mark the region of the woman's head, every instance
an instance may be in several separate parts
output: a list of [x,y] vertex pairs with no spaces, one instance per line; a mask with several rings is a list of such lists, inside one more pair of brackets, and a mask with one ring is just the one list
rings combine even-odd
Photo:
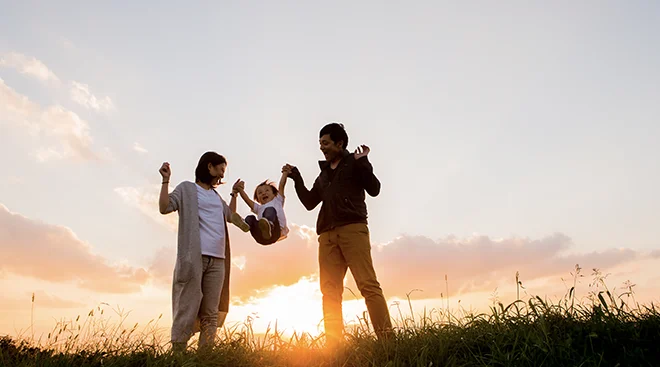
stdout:
[[215,187],[222,183],[221,181],[224,176],[227,164],[225,157],[215,152],[209,151],[202,155],[195,170],[195,178],[196,182],[204,183]]
[[254,194],[253,199],[262,205],[267,203],[274,199],[278,194],[279,192],[274,183],[268,180],[266,180],[258,185],[255,190]]

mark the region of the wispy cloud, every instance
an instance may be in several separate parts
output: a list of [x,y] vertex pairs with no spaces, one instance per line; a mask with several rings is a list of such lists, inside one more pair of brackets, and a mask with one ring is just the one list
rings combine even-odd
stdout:
[[[55,85],[61,85],[59,77],[42,62],[34,57],[27,56],[17,52],[8,52],[0,57],[0,66],[14,69],[20,73],[30,76],[44,83],[51,83]],[[113,101],[109,96],[99,97],[92,93],[88,84],[82,83],[74,80],[70,82],[68,89],[71,100],[80,105],[86,108],[101,112],[109,111],[115,108]],[[72,47],[72,44],[67,40],[62,40],[64,47]]]
[[172,231],[176,230],[178,223],[178,215],[161,215],[158,208],[158,201],[160,189],[160,185],[150,187],[119,187],[114,189],[115,193],[120,196],[125,203],[139,210],[140,212],[156,222],[163,225]]
[[10,122],[26,130],[29,134],[34,135],[38,134],[41,129],[38,123],[41,111],[41,109],[39,105],[29,100],[27,96],[20,94],[6,84],[2,78],[0,78],[0,115],[2,118],[0,122]]
[[[60,309],[77,308],[85,306],[84,303],[72,300],[65,299],[48,293],[42,290],[34,292],[34,299],[35,305],[41,309],[45,308],[50,309]],[[6,311],[24,310],[30,306],[32,301],[32,293],[25,293],[23,298],[11,298],[3,297],[0,301],[0,309]]]
[[65,37],[60,37],[57,42],[58,44],[64,48],[71,50],[75,49],[76,47],[74,43],[69,39]]
[[[12,212],[0,203],[0,271],[53,282],[74,283],[83,288],[99,292],[114,293],[129,293],[136,292],[149,280],[147,270],[123,264],[111,264],[103,257],[93,253],[91,246],[82,241],[68,228],[49,224],[34,220]],[[49,254],[42,257],[38,254]]]
[[88,85],[76,81],[72,81],[70,91],[71,99],[75,102],[88,109],[92,109],[98,112],[103,111],[108,111],[114,109],[113,101],[108,96],[101,98],[96,97],[90,90]]
[[59,83],[59,79],[56,74],[52,71],[42,62],[36,58],[27,56],[16,52],[10,52],[0,56],[0,66],[12,68],[16,70],[20,73],[28,75],[37,79],[43,82],[50,82]]
[[74,112],[67,109],[60,105],[53,105],[44,110],[38,105],[5,84],[4,80],[0,79],[0,115],[5,121],[23,129],[31,135],[39,137],[47,142],[56,140],[57,146],[46,146],[39,149],[35,154],[38,160],[43,161],[53,159],[60,159],[69,157],[84,160],[94,160],[99,159],[99,155],[92,149],[92,141],[89,124]]
[[91,150],[92,140],[89,130],[90,130],[88,123],[82,119],[75,113],[59,105],[55,105],[50,107],[42,113],[42,122],[46,132],[58,138],[64,148],[64,156],[74,156],[85,160],[98,159],[98,154]]
[[133,146],[133,148],[136,152],[143,153],[148,153],[148,150],[141,145],[140,143],[136,142],[135,142]]
[[23,184],[25,181],[26,180],[22,177],[13,175],[9,175],[11,176],[6,177],[4,181],[10,184],[16,184],[14,185]]
[[33,155],[38,162],[45,162],[59,160],[63,159],[67,155],[63,151],[52,148],[39,148]]

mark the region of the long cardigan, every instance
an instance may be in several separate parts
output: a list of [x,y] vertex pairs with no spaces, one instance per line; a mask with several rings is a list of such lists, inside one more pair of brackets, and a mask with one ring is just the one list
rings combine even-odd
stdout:
[[[177,211],[179,216],[177,250],[177,257],[173,276],[172,299],[173,321],[171,335],[173,342],[186,342],[192,334],[199,331],[199,310],[202,298],[202,261],[197,190],[197,183],[186,181],[179,184],[169,195],[169,204],[164,214]],[[218,326],[222,325],[227,314],[229,305],[229,284],[231,263],[229,233],[227,227],[227,221],[231,213],[230,209],[226,202],[218,195],[223,203],[224,211],[225,241],[225,276],[218,308]]]

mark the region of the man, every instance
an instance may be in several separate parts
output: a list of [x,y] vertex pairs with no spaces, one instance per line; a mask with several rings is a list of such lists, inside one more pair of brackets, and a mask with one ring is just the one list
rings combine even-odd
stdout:
[[321,171],[310,191],[306,188],[302,177],[297,168],[288,164],[283,167],[283,172],[287,173],[295,182],[295,190],[302,204],[310,211],[322,202],[316,226],[319,237],[319,262],[320,286],[323,297],[323,309],[326,340],[329,345],[335,345],[341,339],[343,331],[342,306],[343,280],[349,268],[365,301],[376,335],[381,339],[391,333],[392,327],[387,305],[373,266],[365,200],[365,192],[374,197],[380,193],[380,182],[373,173],[373,168],[367,157],[370,151],[369,147],[362,145],[352,154],[347,150],[348,136],[342,124],[332,123],[321,128],[319,142],[326,161],[319,161]]

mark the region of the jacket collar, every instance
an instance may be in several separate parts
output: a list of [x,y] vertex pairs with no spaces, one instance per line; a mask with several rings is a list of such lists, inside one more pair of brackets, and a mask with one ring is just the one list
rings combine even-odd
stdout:
[[[320,160],[319,162],[319,166],[321,170],[325,170],[326,168],[330,167],[330,162],[326,160]],[[340,161],[347,157],[351,153],[346,149],[344,149],[342,153],[342,158]]]

